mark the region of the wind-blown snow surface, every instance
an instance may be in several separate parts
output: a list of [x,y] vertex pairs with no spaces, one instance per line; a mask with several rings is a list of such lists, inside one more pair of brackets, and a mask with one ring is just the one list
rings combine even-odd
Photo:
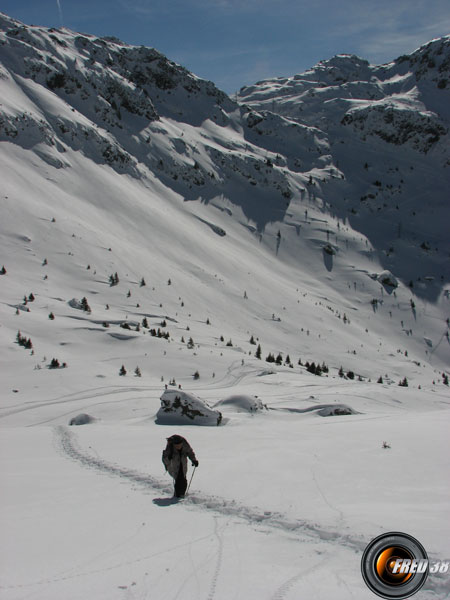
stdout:
[[[67,32],[25,28],[5,19],[14,32],[3,37],[1,169],[1,262],[7,273],[0,275],[1,445],[1,596],[6,599],[208,599],[373,598],[360,576],[361,553],[375,535],[396,529],[417,536],[433,559],[450,558],[448,456],[449,392],[442,375],[449,365],[449,286],[445,266],[442,180],[439,174],[436,203],[424,226],[439,238],[439,250],[410,247],[420,277],[410,289],[403,276],[412,266],[390,261],[351,221],[334,214],[318,191],[322,178],[333,179],[332,159],[320,159],[329,144],[324,133],[273,114],[278,131],[314,142],[314,151],[299,147],[309,170],[292,171],[293,157],[255,143],[261,136],[245,128],[240,115],[250,115],[209,84],[171,66],[183,83],[172,88],[167,65],[159,55],[151,105],[123,79],[130,92],[121,119],[109,110],[118,88],[102,87],[115,52],[155,57],[154,53]],[[154,422],[166,384],[173,391],[180,387],[224,413],[221,427],[163,426]],[[187,500],[172,504],[172,484],[160,461],[165,439],[177,430],[188,439],[200,460]],[[60,59],[82,87],[67,93],[44,82]],[[448,598],[449,575],[432,575],[417,598]],[[268,410],[243,412],[243,399],[256,397]],[[329,366],[320,377],[306,371],[306,362]],[[80,413],[93,417],[90,425],[67,426]],[[94,63],[98,78],[87,67],[96,55],[89,44],[106,53]],[[430,160],[408,149],[417,166]],[[188,104],[187,94],[197,95],[196,105]],[[42,53],[32,64],[29,52]],[[265,361],[271,353],[281,364]],[[54,358],[62,367],[48,368]],[[82,310],[84,297],[91,311]],[[308,189],[310,175],[317,184]]]

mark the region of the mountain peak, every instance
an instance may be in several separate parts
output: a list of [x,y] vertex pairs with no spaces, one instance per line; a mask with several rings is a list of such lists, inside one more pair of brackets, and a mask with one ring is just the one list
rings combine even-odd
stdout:
[[[408,349],[426,361],[430,347],[410,321],[409,301],[431,303],[420,329],[434,340],[434,322],[444,326],[444,294],[448,280],[448,225],[449,153],[448,86],[439,85],[435,77],[445,77],[446,40],[432,44],[427,60],[416,57],[377,67],[354,55],[338,55],[295,77],[271,79],[242,90],[236,103],[212,83],[199,78],[153,48],[130,46],[114,40],[64,30],[25,26],[3,16],[1,77],[0,142],[4,168],[6,215],[2,232],[16,256],[50,254],[57,267],[56,283],[46,283],[31,272],[18,276],[16,292],[24,279],[30,282],[56,311],[52,298],[80,298],[92,294],[109,305],[103,285],[112,272],[126,273],[129,294],[148,268],[159,286],[175,273],[180,279],[179,298],[187,289],[194,306],[197,302],[192,286],[202,295],[202,309],[217,307],[218,320],[226,330],[232,313],[237,319],[236,331],[251,331],[255,318],[267,328],[267,343],[283,344],[284,333],[296,330],[301,313],[307,315],[304,330],[317,320],[316,307],[355,323],[350,339],[355,347],[373,319],[372,346],[390,329],[390,315],[401,311],[408,328]],[[68,271],[74,275],[82,262],[99,264],[100,279],[80,279],[81,292],[69,282],[63,257],[69,252],[82,258]],[[340,352],[339,339],[322,346],[328,334],[320,325],[310,351],[328,361]],[[169,306],[168,314],[176,324],[178,308],[167,291],[153,308]],[[446,346],[435,343],[434,360],[445,362]],[[117,321],[126,322],[120,298],[116,298]],[[405,342],[404,326],[392,338],[397,347]],[[126,310],[132,315],[140,311],[141,298]],[[128,333],[114,331],[113,340],[130,339]],[[390,285],[379,275],[387,271],[397,286]],[[289,335],[290,352],[294,352],[298,338]],[[386,302],[390,310],[376,312]],[[272,298],[265,308],[268,289]],[[108,252],[117,246],[117,256]]]

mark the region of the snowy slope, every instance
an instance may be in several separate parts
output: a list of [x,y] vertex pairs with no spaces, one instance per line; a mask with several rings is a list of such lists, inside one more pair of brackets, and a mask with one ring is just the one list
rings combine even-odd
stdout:
[[[449,389],[442,374],[449,373],[449,305],[447,165],[448,134],[424,148],[419,134],[398,147],[372,133],[364,140],[357,125],[368,106],[358,100],[345,105],[352,122],[324,127],[311,104],[301,120],[255,89],[241,105],[152,49],[131,47],[114,40],[22,25],[2,15],[0,91],[1,214],[0,339],[2,402],[0,411],[2,498],[1,594],[6,598],[295,598],[371,598],[358,570],[362,551],[375,534],[398,528],[417,536],[434,558],[449,558],[447,451]],[[173,391],[180,387],[224,413],[221,427],[182,426],[200,461],[189,498],[181,505],[170,504],[171,484],[159,456],[172,427],[154,422],[166,384]],[[433,73],[426,70],[419,81],[428,83],[425,114],[436,126],[448,128],[448,115],[436,111],[446,88],[432,88]],[[395,178],[404,180],[395,199],[399,209],[374,210]],[[334,116],[345,99],[324,68],[321,87],[329,92]],[[434,576],[421,593],[423,598],[445,598],[446,577]],[[393,93],[409,94],[393,83],[414,61],[415,54],[388,76]],[[94,422],[81,427],[67,427],[78,414],[89,414]],[[362,202],[355,196],[376,179],[373,198]],[[320,377],[307,371],[306,362],[329,367]],[[362,72],[383,71],[363,64],[350,82],[358,82]],[[254,396],[265,410],[244,410]],[[373,101],[384,107],[385,90]],[[355,204],[367,206],[354,216]],[[390,180],[381,176],[390,164]],[[61,368],[49,368],[55,358]]]
[[373,245],[386,268],[396,271],[406,284],[416,286],[415,292],[435,299],[437,290],[423,289],[425,279],[431,277],[444,281],[448,272],[448,201],[450,153],[449,129],[450,125],[450,36],[431,41],[409,56],[403,56],[386,65],[376,66],[354,55],[339,55],[320,63],[305,73],[288,78],[275,78],[241,89],[239,99],[263,118],[259,133],[264,134],[265,119],[273,119],[272,113],[276,113],[303,126],[316,127],[329,146],[330,160],[340,171],[328,177],[319,174],[310,193],[320,197],[327,205],[331,213],[350,222],[353,228],[365,234]]

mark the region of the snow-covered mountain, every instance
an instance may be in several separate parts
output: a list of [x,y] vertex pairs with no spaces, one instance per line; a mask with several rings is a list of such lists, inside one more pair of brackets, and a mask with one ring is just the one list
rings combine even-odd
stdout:
[[[61,29],[28,26],[0,14],[0,291],[0,354],[3,395],[0,420],[6,450],[0,458],[10,491],[1,512],[14,545],[2,548],[9,568],[0,585],[8,600],[18,597],[24,584],[41,598],[138,597],[150,571],[157,598],[187,597],[290,598],[301,588],[304,597],[364,598],[371,595],[347,561],[384,528],[406,530],[427,501],[432,513],[412,528],[436,558],[445,551],[445,487],[442,483],[448,410],[450,273],[449,266],[449,36],[432,42],[411,55],[377,68],[354,56],[340,55],[292,78],[269,80],[243,89],[235,100],[153,49]],[[171,399],[180,384],[191,403],[188,411],[179,399],[176,416],[196,413],[200,400],[220,408],[220,427],[184,427],[201,460],[191,503],[175,508],[178,519],[165,526],[156,506],[148,517],[148,499],[117,493],[114,481],[100,483],[99,472],[157,493],[171,487],[159,478],[161,442],[174,428],[155,422],[162,392]],[[292,542],[270,535],[265,556],[258,531],[244,534],[239,562],[225,531],[235,532],[235,517],[253,525],[264,522],[283,536],[298,535],[315,546],[306,563],[314,572],[329,573],[329,563],[313,558],[324,553],[344,575],[319,588],[292,565]],[[148,547],[155,536],[176,553],[179,534],[190,554],[195,535],[207,563],[211,538],[219,544],[217,561],[204,571],[195,563],[195,577],[168,571],[160,554],[151,568]],[[409,497],[414,465],[404,466],[412,452],[421,451],[420,469],[434,464],[427,486],[436,492],[431,500],[418,485]],[[34,542],[24,543],[20,528],[31,493],[37,517],[29,526]],[[444,598],[442,577],[428,584],[427,598]],[[64,534],[69,507],[82,511],[70,531],[71,545]],[[35,550],[47,526],[53,543],[37,560]],[[86,554],[85,539],[101,514],[100,535]],[[77,418],[88,425],[75,434],[65,426]],[[234,576],[243,554],[247,558],[239,587]],[[131,564],[135,583],[112,580],[117,572],[124,579]],[[344,488],[346,481],[364,481],[363,491]],[[196,532],[181,530],[186,510]],[[216,515],[212,526],[202,512],[205,507]],[[128,548],[131,528],[140,542]],[[71,587],[74,577],[84,581],[77,591]],[[123,516],[124,500],[134,507]],[[32,461],[27,454],[30,444],[36,451]],[[91,487],[99,497],[85,498]],[[293,460],[286,465],[285,446]],[[270,574],[276,563],[279,580]]]
[[[210,317],[221,325],[210,333],[246,338],[251,332],[262,339],[265,351],[330,362],[339,369],[343,353],[354,352],[363,331],[370,365],[374,346],[387,341],[386,330],[397,329],[394,345],[415,351],[417,360],[428,362],[431,354],[439,369],[448,362],[446,285],[449,277],[448,206],[449,172],[449,70],[450,37],[440,39],[388,65],[376,68],[353,56],[337,56],[294,78],[272,80],[241,90],[239,105],[210,83],[200,79],[154,50],[63,30],[26,26],[2,15],[1,137],[4,160],[3,234],[14,256],[4,260],[10,280],[15,276],[10,262],[17,259],[19,272],[25,267],[18,253],[32,250],[37,265],[45,259],[68,281],[58,295],[96,296],[103,307],[109,300],[104,285],[111,273],[135,273],[120,285],[127,290],[144,276],[151,285],[178,278],[178,296],[189,294],[198,307],[198,284],[205,288],[202,321]],[[45,281],[34,272],[28,287],[52,308],[52,277]],[[158,298],[173,319],[178,308],[175,286]],[[302,328],[322,337],[313,343],[299,343],[298,335]],[[8,301],[16,306],[26,292],[21,273],[17,292]],[[74,272],[91,264],[81,290]],[[116,317],[125,320],[136,299],[133,295]],[[352,330],[350,349],[342,345],[341,331]],[[392,272],[392,285],[381,284],[385,270]],[[373,378],[382,374],[368,369],[360,375]],[[254,322],[258,315],[269,318],[269,325]],[[100,253],[114,245],[117,257]],[[333,328],[324,315],[334,314]]]
[[[317,174],[318,195],[329,204],[331,212],[342,218],[347,218],[355,229],[364,233],[383,257],[384,264],[398,273],[406,283],[417,281],[421,270],[439,279],[448,271],[448,219],[450,148],[449,130],[450,120],[450,35],[428,43],[409,56],[402,56],[388,65],[374,66],[353,55],[340,55],[320,63],[307,72],[293,77],[271,79],[240,90],[239,99],[254,109],[258,115],[250,116],[257,132],[264,136],[266,129],[274,129],[270,123],[273,113],[303,125],[319,129],[328,143],[331,162],[339,170],[332,179]],[[298,169],[304,168],[299,160]],[[439,251],[442,257],[436,260]]]

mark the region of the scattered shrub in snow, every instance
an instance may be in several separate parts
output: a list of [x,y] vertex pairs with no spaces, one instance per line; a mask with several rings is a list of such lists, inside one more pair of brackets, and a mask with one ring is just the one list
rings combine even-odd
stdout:
[[91,313],[91,309],[89,305],[86,297],[83,297],[81,301],[81,307],[83,311]]
[[119,375],[121,376],[125,376],[127,373],[126,369],[124,365],[122,365],[119,371]]
[[53,358],[48,366],[49,369],[54,369],[65,368],[67,367],[67,363],[63,362],[61,365],[60,361],[56,358]]
[[119,282],[119,278],[117,272],[115,273],[110,275],[109,279],[109,283],[111,287],[117,285]]
[[21,346],[27,349],[32,349],[33,345],[30,338],[23,337],[20,331],[18,331],[16,338],[16,342]]
[[78,310],[82,310],[86,312],[91,312],[91,309],[89,305],[86,297],[82,297],[84,298],[80,301],[75,298],[71,299],[68,303],[71,307],[76,309]]

